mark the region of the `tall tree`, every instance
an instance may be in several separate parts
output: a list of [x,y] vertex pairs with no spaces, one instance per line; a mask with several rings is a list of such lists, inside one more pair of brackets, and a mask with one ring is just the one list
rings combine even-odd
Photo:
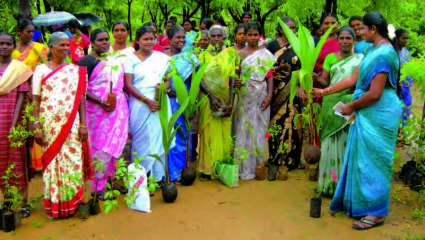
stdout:
[[31,11],[31,7],[30,2],[29,0],[19,0],[18,18],[19,19],[32,19]]

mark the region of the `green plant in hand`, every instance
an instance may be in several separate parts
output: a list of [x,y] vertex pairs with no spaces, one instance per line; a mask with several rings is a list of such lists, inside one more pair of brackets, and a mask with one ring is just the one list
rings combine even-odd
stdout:
[[[16,126],[12,128],[8,136],[9,141],[11,147],[18,148],[24,146],[28,137],[34,136],[35,133],[29,130],[28,127],[29,125],[38,120],[32,114],[33,110],[33,106],[34,107],[32,103],[29,103],[25,105],[24,112],[21,122]],[[40,119],[40,122],[42,122],[42,119]]]

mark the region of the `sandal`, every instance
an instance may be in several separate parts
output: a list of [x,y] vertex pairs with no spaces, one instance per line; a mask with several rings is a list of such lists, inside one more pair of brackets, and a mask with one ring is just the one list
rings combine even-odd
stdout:
[[21,209],[21,216],[22,218],[26,218],[30,216],[31,214],[31,207],[27,204],[25,204]]
[[366,230],[383,225],[384,224],[384,220],[377,220],[375,221],[364,218],[361,218],[360,221],[356,222],[353,223],[352,228],[356,230]]

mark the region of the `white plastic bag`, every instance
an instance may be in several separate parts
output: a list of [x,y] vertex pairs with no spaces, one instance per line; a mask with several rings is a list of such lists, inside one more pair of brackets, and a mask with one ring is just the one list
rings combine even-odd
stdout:
[[129,187],[128,196],[134,192],[134,201],[130,208],[134,210],[148,213],[151,212],[150,205],[150,195],[147,189],[147,175],[145,169],[141,166],[137,168],[135,167],[134,162],[128,166],[128,171],[130,175],[134,176],[129,183]]

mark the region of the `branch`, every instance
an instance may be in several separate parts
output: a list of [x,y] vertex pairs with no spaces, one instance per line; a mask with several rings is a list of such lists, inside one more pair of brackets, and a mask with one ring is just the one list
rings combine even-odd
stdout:
[[231,9],[229,8],[228,7],[228,11],[230,15],[231,15],[235,22],[236,21],[238,23],[242,22],[241,21],[241,17]]
[[200,8],[202,4],[202,0],[198,0],[197,3],[197,5],[194,10],[190,13],[189,13],[188,17],[189,19],[195,15],[198,11]]
[[275,5],[267,11],[263,16],[262,18],[264,19],[264,22],[270,14],[274,11],[278,9],[278,5]]

